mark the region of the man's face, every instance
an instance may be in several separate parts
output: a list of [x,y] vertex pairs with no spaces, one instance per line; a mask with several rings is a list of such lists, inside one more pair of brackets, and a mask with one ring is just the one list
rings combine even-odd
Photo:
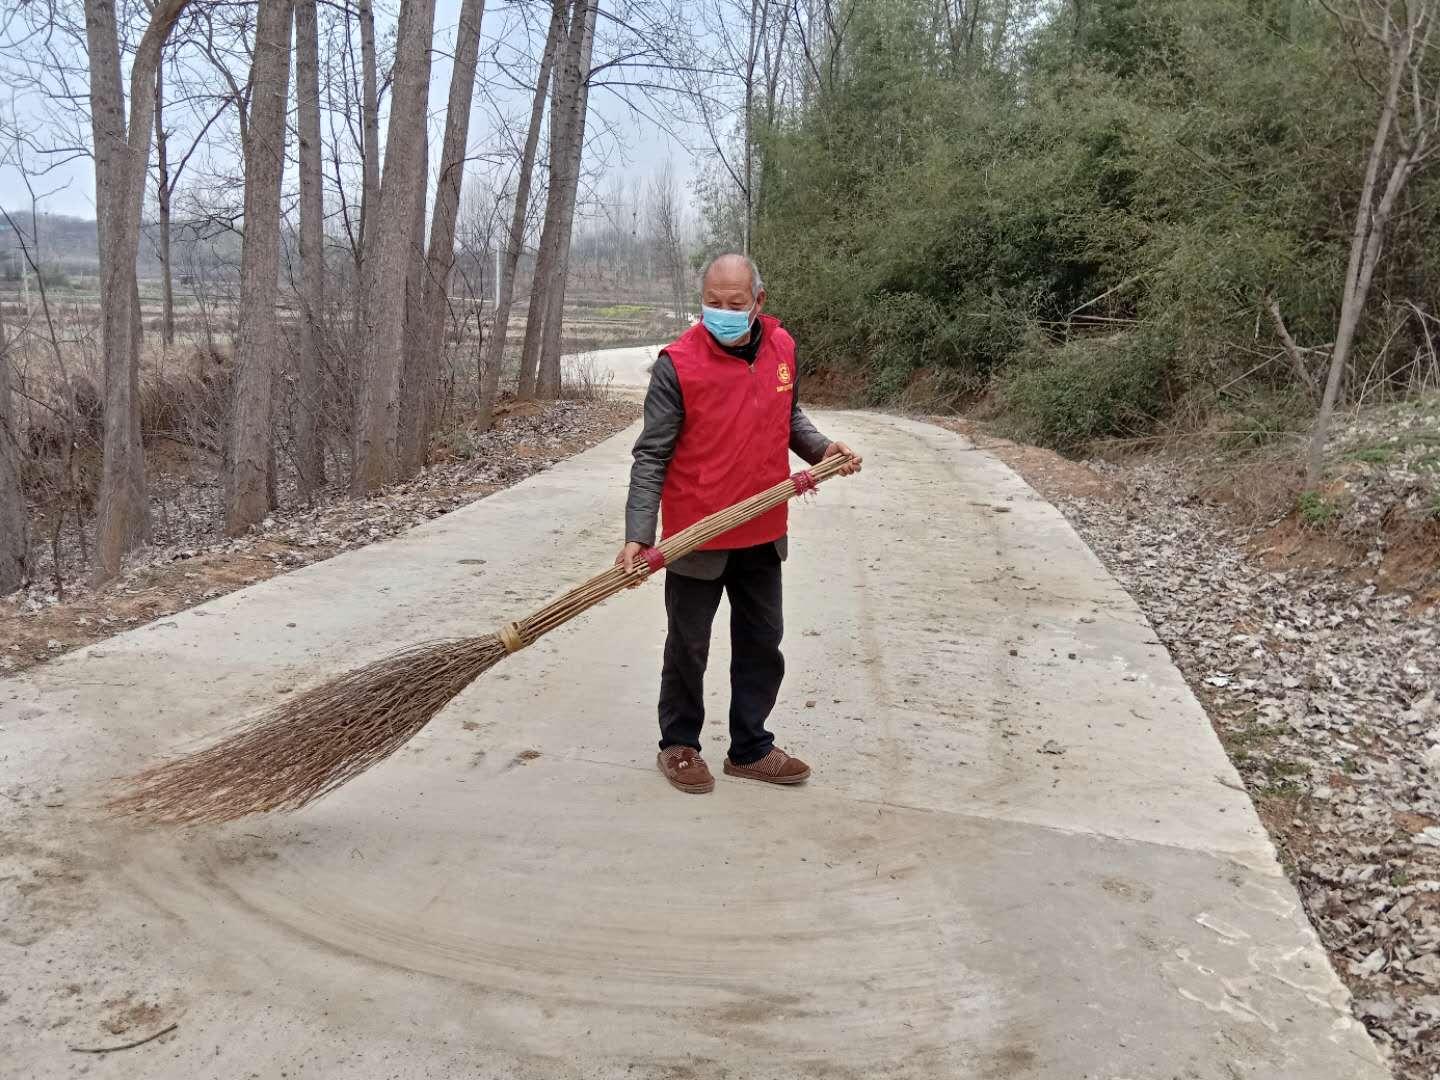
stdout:
[[763,288],[758,297],[752,296],[750,271],[743,261],[736,259],[717,262],[711,269],[702,285],[702,303],[708,307],[725,310],[744,311],[754,306],[753,314],[758,316],[764,305],[765,293]]

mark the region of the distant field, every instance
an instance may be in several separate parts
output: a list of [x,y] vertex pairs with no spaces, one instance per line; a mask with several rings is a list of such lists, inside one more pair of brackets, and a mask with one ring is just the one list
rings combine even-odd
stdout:
[[[76,275],[63,285],[48,286],[43,297],[32,281],[27,294],[16,281],[0,282],[0,310],[10,334],[20,348],[17,359],[31,378],[60,373],[49,339],[52,327],[61,348],[61,362],[72,375],[82,371],[97,375],[100,368],[98,279]],[[616,288],[609,282],[582,279],[565,306],[562,351],[571,353],[655,343],[674,337],[685,325],[674,317],[671,302],[636,296],[636,287]],[[163,308],[158,280],[140,282],[141,316],[146,338],[143,364],[148,372],[164,373],[187,363],[208,346],[223,354],[229,351],[236,328],[237,297],[218,290],[198,296],[177,286],[175,301],[176,344],[167,349],[159,341]],[[452,299],[452,312],[464,326],[460,334],[453,329],[447,340],[452,363],[459,369],[475,370],[479,340],[488,339],[492,309],[488,298],[479,302],[457,297]],[[507,366],[516,364],[525,332],[528,297],[521,297],[507,326]],[[337,309],[329,316],[343,350],[350,333],[350,314]],[[299,313],[294,304],[283,301],[276,306],[276,321],[283,329],[293,328]],[[475,337],[477,321],[483,338]]]

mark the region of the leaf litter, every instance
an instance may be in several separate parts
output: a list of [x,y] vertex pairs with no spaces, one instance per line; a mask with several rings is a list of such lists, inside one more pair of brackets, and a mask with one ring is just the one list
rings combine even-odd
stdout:
[[1318,934],[1353,994],[1355,1012],[1386,1052],[1400,1080],[1430,1080],[1440,1074],[1440,683],[1440,610],[1345,567],[1276,568],[1255,550],[1250,532],[1231,523],[1220,509],[1192,498],[1178,469],[1160,460],[1134,465],[1087,462],[1109,491],[1084,495],[1046,492],[1139,605],[1204,706],[1268,829]]

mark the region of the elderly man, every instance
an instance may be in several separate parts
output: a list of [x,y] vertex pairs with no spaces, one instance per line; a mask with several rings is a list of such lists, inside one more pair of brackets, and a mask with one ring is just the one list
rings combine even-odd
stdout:
[[[791,450],[811,464],[850,449],[821,435],[798,406],[795,343],[776,318],[761,314],[767,297],[757,267],[744,255],[726,254],[711,260],[702,277],[702,320],[659,354],[645,399],[643,431],[635,446],[626,513],[626,541],[616,561],[633,572],[645,548],[655,543],[658,514],[666,537],[787,477]],[[669,566],[664,587],[668,626],[660,688],[658,767],[674,788],[691,793],[712,792],[715,780],[700,754],[704,710],[703,687],[713,620],[723,591],[730,601],[732,657],[729,748],[723,767],[725,774],[778,784],[799,784],[811,775],[808,765],[778,748],[766,726],[783,677],[781,561],[786,557],[787,508],[783,505]],[[844,473],[859,471],[858,456]]]

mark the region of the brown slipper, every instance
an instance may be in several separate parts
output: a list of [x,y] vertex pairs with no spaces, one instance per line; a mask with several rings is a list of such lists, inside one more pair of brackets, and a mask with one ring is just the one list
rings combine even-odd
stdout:
[[727,757],[723,764],[723,771],[728,775],[782,785],[803,783],[811,774],[811,770],[804,762],[775,747],[764,758],[746,765],[736,765]]
[[692,747],[672,746],[661,750],[657,756],[657,766],[672,786],[681,791],[689,793],[710,793],[715,785],[714,777],[701,756]]

